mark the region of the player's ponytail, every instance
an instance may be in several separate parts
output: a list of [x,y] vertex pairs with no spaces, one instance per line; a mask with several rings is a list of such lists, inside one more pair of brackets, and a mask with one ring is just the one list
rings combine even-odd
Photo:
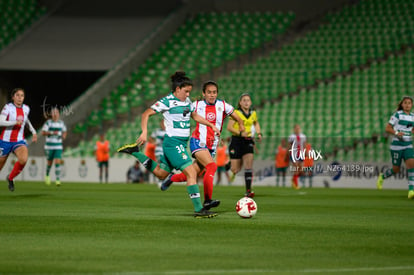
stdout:
[[172,86],[172,90],[173,92],[175,91],[177,87],[182,88],[188,86],[193,86],[193,84],[190,78],[187,77],[185,72],[181,71],[176,71],[171,77]]

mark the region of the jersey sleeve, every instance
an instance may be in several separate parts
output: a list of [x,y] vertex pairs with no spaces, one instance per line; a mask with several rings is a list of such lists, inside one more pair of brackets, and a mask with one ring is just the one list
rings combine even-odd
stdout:
[[24,105],[24,107],[27,111],[27,115],[29,115],[30,111],[30,107],[29,106],[24,104],[23,107]]
[[150,108],[152,109],[158,113],[162,113],[169,110],[168,102],[169,101],[164,98],[154,103]]
[[1,113],[1,115],[3,115],[7,117],[8,116],[10,111],[9,110],[8,105],[5,105],[2,110]]
[[393,127],[394,126],[398,123],[399,119],[399,115],[396,111],[396,113],[394,113],[391,117],[389,121],[389,125],[390,123]]
[[42,128],[42,132],[43,131],[47,132],[49,129],[49,123],[48,122],[50,121],[46,121],[43,126]]
[[253,111],[252,116],[254,117],[252,118],[254,123],[257,122],[258,122],[257,112],[255,111]]
[[288,139],[288,140],[289,143],[293,143],[295,140],[295,136],[294,135],[290,135]]
[[[229,116],[229,120],[234,121],[236,120],[233,118],[234,117]],[[238,110],[234,110],[234,111],[241,119],[239,112],[236,111]],[[243,119],[242,118],[242,120],[243,120]]]
[[224,111],[228,117],[229,116],[234,112],[234,107],[226,102],[224,100]]

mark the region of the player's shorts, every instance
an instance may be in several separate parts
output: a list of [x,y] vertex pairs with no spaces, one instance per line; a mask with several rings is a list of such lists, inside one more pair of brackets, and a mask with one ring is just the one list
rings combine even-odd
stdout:
[[224,166],[218,166],[217,169],[218,174],[219,173],[226,172],[226,167]]
[[50,161],[54,159],[62,159],[62,149],[45,149],[45,152],[47,160]]
[[391,153],[392,163],[395,166],[401,166],[402,159],[406,160],[414,158],[414,149],[412,148],[405,148],[407,149],[399,150],[390,150]]
[[208,150],[213,158],[214,158],[216,151],[212,149],[210,149],[205,145],[207,144],[201,144],[199,139],[193,138],[194,137],[190,138],[190,150],[193,157],[195,158],[195,153],[202,150]]
[[188,139],[184,138],[174,137],[165,136],[163,143],[163,147],[164,155],[161,159],[160,168],[170,173],[172,169],[176,169],[182,171],[188,166],[192,165],[192,161],[190,156],[187,151],[187,143]]
[[0,157],[3,157],[8,155],[12,152],[13,152],[18,148],[21,146],[27,146],[27,144],[24,140],[15,142],[9,142],[1,140],[0,141]]
[[248,139],[241,137],[232,136],[230,145],[229,146],[229,154],[231,159],[240,159],[245,155],[250,153],[254,153],[254,144],[255,144],[253,139]]
[[99,168],[108,167],[109,166],[109,162],[107,161],[98,161],[98,166]]
[[286,172],[287,171],[287,167],[276,167],[276,172]]

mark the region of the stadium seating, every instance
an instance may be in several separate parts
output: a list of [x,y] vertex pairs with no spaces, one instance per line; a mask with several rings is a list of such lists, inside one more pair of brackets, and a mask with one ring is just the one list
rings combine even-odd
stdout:
[[[257,110],[264,137],[262,144],[258,144],[259,158],[271,159],[281,138],[286,137],[292,132],[294,124],[300,124],[312,145],[325,153],[337,152],[336,158],[343,160],[389,161],[388,140],[383,134],[385,125],[402,95],[407,94],[413,85],[413,44],[414,2],[399,0],[362,0],[337,12],[328,14],[320,27],[269,55],[217,79],[220,86],[220,96],[235,106],[241,92],[250,92]],[[277,33],[283,33],[293,17],[289,15],[267,13],[269,17],[249,14],[230,13],[219,14],[199,14],[189,21],[178,30],[174,37],[157,51],[112,93],[110,103],[119,102],[122,96],[127,95],[130,109],[142,106],[160,96],[159,91],[168,91],[169,64],[178,64],[173,68],[181,68],[194,76],[207,73],[214,68],[247,52],[272,38],[266,31],[277,28]],[[135,140],[139,127],[139,120],[110,130],[106,135],[116,143],[128,137]],[[187,43],[181,48],[177,42],[184,38]],[[223,139],[230,135],[227,131],[223,131]],[[207,38],[214,43],[200,43]],[[149,127],[159,124],[154,120]],[[239,39],[232,39],[235,32]],[[249,39],[243,38],[250,35]],[[144,94],[144,98],[138,96]]]
[[46,13],[46,7],[41,7],[36,0],[2,0],[0,3],[0,27],[1,25],[0,34],[0,51],[4,48],[33,23]]
[[311,85],[318,81],[328,78],[335,74],[347,71],[351,68],[365,63],[376,58],[382,58],[385,54],[399,49],[404,45],[414,44],[414,3],[405,1],[369,0],[345,8],[339,12],[326,15],[326,23],[321,25],[318,30],[307,33],[304,37],[297,39],[291,44],[285,46],[280,50],[276,50],[267,57],[260,58],[256,63],[246,66],[241,70],[232,72],[229,79],[224,77],[217,80],[226,92],[238,94],[242,90],[260,92],[256,104],[296,91],[302,87]]
[[[392,55],[383,63],[372,63],[371,67],[365,70],[355,70],[351,76],[339,77],[333,82],[327,84],[321,83],[317,88],[308,91],[304,89],[295,97],[286,96],[275,106],[267,102],[259,112],[262,129],[266,129],[264,133],[277,139],[288,136],[292,132],[294,124],[298,123],[302,126],[304,133],[311,138],[310,142],[327,152],[332,152],[335,147],[350,147],[356,142],[360,142],[369,139],[374,136],[381,136],[384,131],[386,124],[402,96],[409,93],[410,88],[414,83],[413,65],[414,59],[414,50],[410,47],[405,53],[399,56]],[[384,157],[388,160],[388,155],[377,154],[372,152],[382,151],[384,141],[380,140],[377,144],[379,148],[364,147],[355,149],[355,151],[361,150],[359,157],[370,160],[377,160]],[[264,157],[271,157],[268,150],[269,146],[264,145],[261,152]]]
[[[103,99],[99,110],[92,111],[87,120],[86,124],[89,128],[101,126],[103,122],[113,118],[114,114],[118,116],[130,116],[136,110],[141,110],[156,98],[166,94],[170,90],[169,77],[173,72],[170,68],[174,66],[175,70],[182,69],[192,78],[208,73],[215,68],[222,66],[225,62],[233,60],[244,55],[270,41],[285,32],[294,19],[294,13],[273,13],[269,12],[263,13],[217,13],[200,13],[193,18],[188,19],[170,39],[119,85],[116,89],[112,91],[109,97]],[[76,128],[81,128],[85,125],[81,123]],[[127,127],[127,131],[131,131],[131,127]],[[116,130],[110,129],[108,133]],[[156,121],[153,125],[159,125]]]

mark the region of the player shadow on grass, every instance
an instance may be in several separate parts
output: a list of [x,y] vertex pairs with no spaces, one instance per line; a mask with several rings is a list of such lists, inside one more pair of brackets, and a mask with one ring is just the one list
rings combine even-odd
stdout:
[[9,198],[14,199],[24,199],[37,198],[51,196],[48,194],[23,194],[19,195],[15,195]]

